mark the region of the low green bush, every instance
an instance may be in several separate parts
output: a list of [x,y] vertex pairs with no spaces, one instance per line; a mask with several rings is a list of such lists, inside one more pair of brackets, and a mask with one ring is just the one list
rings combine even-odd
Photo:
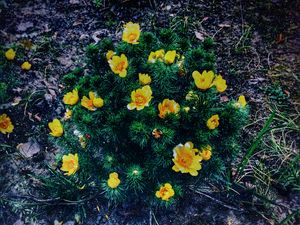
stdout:
[[164,29],[157,33],[141,32],[138,24],[128,23],[123,30],[122,42],[116,44],[110,39],[103,39],[99,44],[92,44],[87,47],[87,66],[76,70],[64,76],[63,81],[65,92],[63,99],[67,109],[64,119],[55,118],[49,125],[53,142],[60,147],[60,153],[57,157],[56,167],[51,166],[52,175],[44,179],[52,196],[75,201],[89,199],[93,196],[104,197],[109,201],[115,203],[126,201],[140,200],[155,205],[168,206],[183,196],[188,185],[208,179],[215,181],[226,174],[227,169],[240,150],[240,129],[246,123],[248,116],[248,108],[244,96],[240,96],[238,100],[221,101],[220,94],[227,89],[226,79],[217,74],[215,64],[214,44],[211,39],[207,39],[197,46],[191,44],[188,37],[178,37],[172,30]]

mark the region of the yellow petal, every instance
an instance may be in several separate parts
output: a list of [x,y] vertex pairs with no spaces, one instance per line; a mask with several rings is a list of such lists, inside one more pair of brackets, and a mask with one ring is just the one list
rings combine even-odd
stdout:
[[136,107],[134,103],[129,103],[127,106],[128,109],[131,110],[135,109]]
[[13,60],[15,58],[16,54],[16,52],[12,49],[11,48],[5,52],[5,56],[7,60]]
[[172,64],[174,62],[176,55],[176,50],[172,50],[174,51],[168,51],[165,55],[164,57],[165,63],[170,64]]
[[241,107],[245,107],[247,104],[246,100],[244,95],[241,95],[240,97],[239,95],[238,102],[241,106]]
[[31,64],[29,62],[25,61],[21,66],[22,69],[25,70],[30,70],[31,66]]
[[98,108],[102,107],[104,104],[104,103],[103,99],[99,97],[100,98],[94,98],[93,101],[93,105]]

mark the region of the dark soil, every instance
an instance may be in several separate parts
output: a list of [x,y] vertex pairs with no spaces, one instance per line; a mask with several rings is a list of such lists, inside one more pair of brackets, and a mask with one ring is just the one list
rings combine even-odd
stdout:
[[[268,113],[268,97],[263,88],[271,85],[275,82],[279,83],[287,96],[288,104],[293,108],[299,107],[300,37],[300,5],[298,1],[275,0],[271,1],[185,1],[181,0],[175,1],[120,1],[116,3],[103,0],[100,6],[96,7],[91,0],[66,0],[54,1],[38,0],[34,1],[2,0],[0,4],[0,44],[7,47],[13,44],[32,43],[33,47],[28,51],[26,56],[33,66],[29,72],[25,73],[20,71],[21,83],[12,93],[13,97],[21,96],[23,100],[18,106],[4,110],[11,116],[16,130],[8,137],[0,134],[0,142],[10,146],[0,151],[1,161],[0,169],[1,179],[0,195],[9,196],[21,203],[13,208],[10,204],[0,204],[0,224],[53,224],[54,220],[72,223],[74,214],[67,216],[61,212],[66,209],[79,210],[79,206],[67,208],[60,206],[54,207],[51,215],[21,210],[22,196],[31,195],[33,184],[26,175],[32,173],[43,174],[44,168],[43,163],[53,160],[57,151],[48,140],[47,122],[54,117],[63,115],[64,107],[61,102],[61,86],[59,82],[60,77],[72,70],[85,64],[84,57],[86,46],[108,36],[120,41],[123,23],[130,21],[139,22],[144,30],[154,30],[164,27],[171,28],[176,32],[183,29],[195,40],[202,41],[201,37],[213,37],[216,42],[217,67],[228,83],[228,91],[221,97],[235,97],[243,93],[250,103],[252,120],[265,117]],[[221,195],[214,198],[223,200],[219,202],[205,196],[190,192],[188,199],[183,199],[180,205],[169,210],[150,209],[138,203],[116,207],[102,206],[98,212],[97,207],[102,205],[94,201],[89,202],[87,216],[89,221],[83,224],[161,224],[165,225],[202,224],[274,224],[274,218],[267,218],[260,208],[251,206],[251,202],[243,204],[239,202],[251,201],[247,193],[234,199]],[[23,157],[15,147],[21,143],[26,143],[29,139],[39,144],[40,148],[38,153],[29,158]],[[277,201],[292,209],[299,207],[299,195],[288,194],[280,197]],[[244,136],[251,139],[260,127],[250,130],[246,130]],[[29,223],[28,216],[36,215],[36,223]],[[286,215],[290,211],[284,210],[278,214]]]

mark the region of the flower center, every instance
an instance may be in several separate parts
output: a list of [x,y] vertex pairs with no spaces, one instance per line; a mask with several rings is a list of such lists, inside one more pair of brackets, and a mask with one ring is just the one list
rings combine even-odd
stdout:
[[175,106],[172,104],[168,104],[168,109],[171,113],[175,113]]
[[209,151],[204,151],[203,154],[204,157],[208,157],[209,155]]
[[75,168],[75,161],[72,159],[70,159],[67,164],[69,169],[71,169]]
[[164,187],[163,186],[160,190],[160,192],[159,192],[162,197],[166,195],[168,193],[168,189]]
[[9,121],[6,119],[0,122],[0,128],[5,129],[7,129],[9,125]]
[[183,154],[179,156],[178,161],[178,162],[182,167],[187,168],[192,164],[193,159],[192,155],[185,153],[183,153]]
[[200,82],[203,83],[207,80],[203,77],[204,78],[200,78]]
[[132,42],[136,40],[137,35],[133,33],[131,33],[128,38],[130,42]]
[[93,107],[93,101],[92,100],[88,100],[87,103],[88,107]]
[[71,99],[72,101],[76,99],[75,95],[71,95],[70,97],[70,101]]
[[59,127],[54,127],[53,131],[54,133],[58,133],[59,131]]
[[141,106],[145,104],[146,102],[146,97],[142,95],[138,94],[137,93],[135,101],[136,105]]
[[125,62],[123,61],[119,63],[116,67],[118,71],[122,72],[124,68]]
[[217,125],[217,121],[218,120],[214,119],[210,122],[212,122],[212,124]]

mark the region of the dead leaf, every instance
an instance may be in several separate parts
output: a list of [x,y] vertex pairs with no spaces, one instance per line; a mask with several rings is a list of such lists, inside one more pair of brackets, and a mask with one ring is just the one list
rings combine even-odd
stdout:
[[205,17],[201,20],[200,24],[204,22],[209,19],[209,17]]
[[73,26],[77,26],[82,24],[82,19],[77,19],[73,24]]
[[232,26],[229,24],[223,23],[218,25],[218,26],[222,28],[226,27],[227,28]]
[[12,225],[24,225],[25,223],[19,219],[20,220],[18,220]]
[[63,224],[64,225],[75,225],[75,221],[68,221]]
[[195,34],[196,38],[202,41],[204,40],[204,36],[203,33],[196,31],[195,30]]
[[71,60],[71,56],[61,56],[56,59],[61,63],[59,64],[61,64],[67,67],[70,67],[73,63],[72,58]]
[[92,36],[92,39],[97,43],[103,38],[101,37],[108,36],[106,35],[110,32],[106,29],[102,29],[102,30],[95,31]]
[[[75,221],[78,223],[76,224],[80,224],[81,220],[81,218],[79,214],[75,214],[74,219],[75,217]],[[84,184],[84,186],[85,186],[85,185]]]
[[12,103],[10,104],[13,106],[15,106],[19,104],[22,99],[21,97],[15,97]]
[[19,86],[18,88],[14,88],[13,90],[14,92],[18,92],[19,93],[23,91],[23,88],[22,90]]
[[33,44],[31,41],[32,40],[26,39],[22,40],[20,42],[25,48],[30,49],[32,48]]
[[82,34],[79,38],[79,40],[88,40],[89,39],[89,35],[85,34]]
[[42,120],[42,118],[38,115],[40,114],[35,114],[34,117],[37,121],[41,122]]
[[52,102],[54,98],[53,97],[51,94],[46,93],[44,96],[45,99],[48,103],[49,104]]
[[49,32],[53,29],[49,28],[49,24],[45,24],[44,26],[43,24],[44,30],[45,28],[44,32],[48,33]]
[[79,4],[81,2],[78,0],[70,0],[69,3],[72,4]]
[[229,98],[228,97],[224,95],[225,96],[221,96],[220,98],[221,102],[228,102],[229,100]]
[[285,39],[283,34],[281,33],[277,36],[276,40],[276,44],[280,44],[284,43]]
[[60,221],[56,220],[54,221],[54,225],[62,225],[63,223],[63,221],[59,222]]
[[284,90],[284,92],[289,98],[290,96],[290,92],[288,90]]
[[30,121],[34,122],[34,120],[32,118],[32,113],[28,112],[27,113]]
[[57,96],[55,91],[52,89],[48,89],[48,90],[53,97],[53,98],[57,98],[55,97]]
[[17,147],[17,148],[20,152],[25,158],[30,158],[34,156],[35,155],[40,152],[40,145],[34,140],[30,140],[29,142],[25,143],[20,143]]
[[23,32],[32,27],[33,27],[33,23],[31,22],[22,22],[24,23],[20,23],[17,27],[17,31]]

